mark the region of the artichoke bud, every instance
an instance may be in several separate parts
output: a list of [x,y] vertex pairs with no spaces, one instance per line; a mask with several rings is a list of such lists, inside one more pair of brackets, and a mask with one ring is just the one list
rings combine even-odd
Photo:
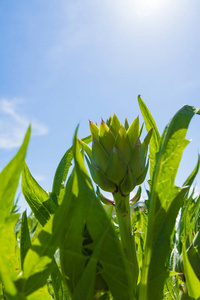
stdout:
[[114,146],[113,150],[110,156],[106,171],[106,175],[118,186],[119,186],[125,176],[127,172],[127,166],[120,153],[118,149]]
[[132,146],[134,146],[136,142],[139,137],[139,118],[137,117],[132,123],[129,128],[127,132],[128,136]]
[[95,177],[97,180],[96,184],[99,185],[102,190],[107,191],[113,193],[117,190],[117,188],[116,184],[107,177],[104,172],[101,171],[101,170],[94,166],[95,173]]
[[108,155],[110,155],[113,149],[113,145],[115,141],[114,135],[112,133],[110,129],[104,121],[102,119],[101,125],[100,123],[99,134],[99,141]]
[[99,129],[93,122],[89,121],[90,122],[90,126],[91,136],[97,140],[99,139]]
[[127,119],[125,121],[124,128],[115,114],[105,123],[102,119],[99,129],[94,123],[90,121],[90,128],[92,139],[92,149],[83,142],[81,141],[82,146],[86,153],[87,158],[86,159],[94,182],[103,190],[114,193],[120,191],[122,195],[127,196],[135,187],[135,186],[140,184],[144,181],[148,167],[148,162],[146,165],[146,161],[148,146],[152,135],[152,131],[151,129],[141,144],[140,137],[141,131],[139,127],[139,120],[138,116],[129,126]]
[[114,136],[116,137],[121,126],[122,126],[119,120],[115,114],[114,114],[112,118],[111,117],[110,128]]
[[92,156],[92,162],[93,164],[104,172],[106,171],[108,162],[109,161],[109,157],[107,153],[105,151],[101,144],[94,138],[93,139]]
[[109,119],[107,119],[106,123],[109,127],[110,129],[110,125],[112,118],[110,115]]
[[130,167],[128,165],[128,171],[122,182],[120,186],[120,190],[122,195],[127,195],[133,190],[137,183],[137,181],[135,177],[131,171]]
[[124,159],[127,164],[129,160],[130,159],[132,147],[131,148],[131,143],[128,136],[126,131],[124,127],[120,126],[122,127],[120,128],[118,134],[116,138],[115,146],[123,156],[123,160]]
[[129,163],[131,170],[137,179],[141,174],[142,174],[145,168],[145,157],[141,142],[140,143],[140,139],[137,139],[137,140],[133,149]]

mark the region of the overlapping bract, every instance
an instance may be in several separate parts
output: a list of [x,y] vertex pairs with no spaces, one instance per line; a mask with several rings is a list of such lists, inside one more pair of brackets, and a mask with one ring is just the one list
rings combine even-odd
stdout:
[[148,167],[148,163],[146,164],[148,145],[149,144],[153,129],[149,131],[143,142],[140,141],[141,130],[139,128],[139,120],[137,117],[129,127],[127,120],[125,120],[124,128],[115,114],[106,123],[102,120],[99,128],[92,122],[90,120],[90,129],[92,137],[92,149],[87,145],[81,141],[82,146],[87,154],[86,159],[93,179],[96,184],[99,185],[102,190],[114,193],[120,190],[122,195],[128,195],[133,190],[135,186],[140,184],[144,181]]

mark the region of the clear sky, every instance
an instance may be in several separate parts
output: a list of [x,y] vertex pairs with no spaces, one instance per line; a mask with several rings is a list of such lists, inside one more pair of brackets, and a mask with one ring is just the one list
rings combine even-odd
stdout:
[[[200,0],[84,0],[30,0],[12,1],[0,0],[0,168],[2,169],[15,154],[22,140],[29,123],[32,123],[32,136],[26,160],[32,174],[44,189],[50,192],[56,167],[64,153],[71,145],[74,132],[78,122],[80,125],[78,134],[80,138],[89,135],[88,119],[98,123],[116,113],[122,123],[126,116],[130,122],[139,115],[141,124],[142,118],[137,101],[138,94],[140,94],[150,110],[161,133],[172,116],[185,104],[200,107]],[[180,186],[195,166],[200,148],[200,118],[196,115],[191,123],[187,137],[191,142],[185,151],[176,182]],[[195,183],[200,186],[199,175]],[[22,200],[21,205],[25,207]]]

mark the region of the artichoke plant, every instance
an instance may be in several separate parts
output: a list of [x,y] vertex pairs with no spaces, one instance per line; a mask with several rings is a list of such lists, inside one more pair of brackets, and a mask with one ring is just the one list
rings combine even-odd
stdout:
[[[99,127],[90,121],[90,128],[92,139],[92,149],[82,141],[80,141],[84,150],[87,153],[86,158],[90,171],[92,177],[95,183],[103,190],[112,193],[114,198],[113,205],[115,205],[116,213],[118,219],[120,238],[130,270],[130,281],[136,288],[138,277],[138,266],[135,242],[132,227],[130,204],[130,193],[135,187],[144,181],[148,169],[147,154],[149,144],[153,129],[148,132],[143,142],[140,141],[142,129],[139,128],[139,118],[137,117],[129,127],[127,120],[126,119],[123,127],[115,114],[106,122],[102,121]],[[136,290],[133,288],[133,299],[136,299]]]
[[148,163],[146,164],[148,146],[152,133],[152,129],[147,135],[142,143],[140,140],[141,130],[139,128],[139,117],[136,118],[129,127],[127,120],[126,119],[124,128],[115,114],[106,123],[102,120],[99,129],[94,123],[90,121],[90,128],[92,139],[92,149],[87,145],[82,142],[84,149],[87,154],[87,161],[93,180],[102,190],[113,193],[113,194],[119,191],[124,196],[128,195],[135,187],[137,185],[141,184],[145,179],[148,167]]

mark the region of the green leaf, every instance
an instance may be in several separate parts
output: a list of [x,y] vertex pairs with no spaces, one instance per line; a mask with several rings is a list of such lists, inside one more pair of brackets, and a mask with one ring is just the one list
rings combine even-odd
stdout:
[[200,109],[199,107],[196,111],[197,112],[195,113],[200,115]]
[[186,278],[186,284],[189,296],[193,298],[191,299],[199,299],[200,297],[200,282],[195,273],[188,259],[187,253],[186,250],[184,243],[183,246],[183,260],[184,270],[184,274]]
[[[9,300],[22,300],[22,299],[18,293],[16,288],[15,284],[14,284],[8,269],[6,264],[3,259],[0,253],[0,278],[4,286],[4,288],[8,297]],[[5,297],[1,298],[4,299],[4,298]]]
[[3,284],[7,298],[13,300],[22,299],[19,294],[13,281],[16,279],[20,271],[20,261],[19,250],[16,238],[14,231],[15,226],[20,215],[13,213],[13,209],[15,195],[18,185],[19,179],[24,161],[26,153],[31,131],[30,127],[29,127],[21,147],[15,156],[3,170],[0,175],[0,241],[0,280]]
[[65,181],[70,167],[72,164],[71,162],[73,158],[73,150],[71,146],[65,153],[60,162],[56,170],[54,178],[52,192],[55,193],[58,197],[62,183]]
[[195,213],[194,217],[193,228],[194,232],[198,232],[197,231],[199,227],[200,215],[200,197],[199,195],[196,201],[195,208]]
[[0,300],[3,300],[4,299],[3,292],[3,286],[1,282],[0,283]]
[[153,299],[162,299],[164,283],[167,276],[167,271],[165,266],[165,262],[170,250],[170,240],[180,206],[181,206],[188,189],[180,189],[174,186],[175,178],[182,155],[184,149],[188,142],[185,138],[186,133],[191,119],[194,115],[196,111],[195,107],[185,106],[178,111],[164,131],[161,139],[159,152],[156,157],[156,161],[150,193],[150,204],[149,219],[146,243],[144,257],[144,264],[140,289],[140,300]]
[[51,272],[53,268],[53,262],[54,254],[58,244],[58,236],[57,231],[57,227],[54,233],[53,223],[54,217],[52,217],[41,230],[38,236],[32,243],[25,257],[23,267],[23,272],[21,276],[19,276],[15,283],[18,289],[22,294],[26,296],[30,295],[34,292],[43,287],[46,283],[46,281]]
[[44,226],[40,231],[37,238],[35,238],[25,257],[24,262],[23,269],[23,273],[18,279],[15,283],[18,289],[23,295],[27,296],[31,294],[44,286],[48,277],[51,273],[53,269],[54,265],[54,254],[57,248],[60,244],[63,238],[63,235],[65,232],[66,225],[68,224],[68,218],[66,209],[66,205],[68,205],[68,200],[62,202],[62,203],[55,213]]
[[[70,147],[65,153],[60,162],[56,170],[53,182],[52,194],[53,193],[58,197],[62,183],[66,180],[69,169],[72,164],[71,162],[73,158],[73,147]],[[91,136],[88,136],[84,138],[83,137],[82,141],[87,144],[91,142],[92,140]]]
[[114,201],[105,197],[104,196],[100,191],[99,187],[97,185],[96,194],[99,200],[103,203],[107,205],[110,205],[115,206],[115,205]]
[[19,218],[19,214],[13,214],[7,218],[3,227],[1,227],[0,234],[0,246],[1,244],[0,250],[0,254],[4,260],[8,269],[12,279],[15,280],[20,272],[20,259],[19,250],[14,230],[14,228]]
[[147,132],[149,132],[153,127],[153,133],[150,142],[150,152],[149,156],[150,160],[150,177],[152,181],[154,166],[155,168],[156,158],[156,153],[157,153],[159,149],[160,135],[157,128],[156,124],[150,112],[145,104],[139,94],[138,99],[139,105],[144,119]]
[[134,204],[140,200],[142,190],[141,186],[139,186],[137,192],[134,196],[130,201],[130,205]]
[[148,133],[145,138],[143,142],[142,141],[142,145],[145,157],[146,158],[148,150],[149,143],[151,139],[153,131],[153,127]]
[[49,293],[47,286],[48,285],[45,285],[30,295],[25,299],[29,300],[52,300],[52,298]]
[[127,132],[129,128],[129,124],[127,118],[126,118],[124,123],[124,127],[126,130]]
[[[198,227],[198,221],[199,217],[198,217],[200,206],[200,198],[195,200],[194,198],[193,200],[193,192],[189,197],[188,194],[190,193],[190,189],[188,187],[187,189],[184,201],[182,205],[181,213],[179,221],[179,225],[176,231],[175,237],[176,241],[176,245],[179,250],[180,254],[182,250],[181,237],[182,235],[186,236],[187,235],[189,239],[189,245],[192,241],[193,237],[193,233],[196,232]],[[200,156],[198,156],[198,160],[196,165],[193,171],[192,172],[185,181],[183,185],[183,186],[190,187],[193,183],[196,176],[199,170],[200,160]],[[194,228],[194,232],[193,231]]]
[[63,277],[57,264],[56,263],[55,259],[53,262],[53,269],[51,274],[52,284],[54,292],[54,296],[56,300],[65,300],[69,299],[67,295],[68,294],[64,285]]
[[39,222],[44,226],[47,221],[49,220],[50,216],[50,211],[54,210],[53,209],[52,206],[56,207],[53,201],[49,196],[41,187],[36,181],[31,174],[25,162],[22,174],[22,180],[21,185],[23,194],[27,202],[34,213]]
[[96,276],[96,271],[98,262],[99,254],[100,250],[101,252],[102,242],[104,238],[103,236],[102,236],[92,254],[88,263],[85,268],[83,273],[76,286],[74,291],[73,298],[76,299],[83,299],[83,298],[88,300],[90,299],[94,299],[95,282]]
[[54,254],[56,250],[59,245],[61,239],[64,226],[66,222],[65,213],[61,204],[55,213],[40,231],[37,238],[35,238],[25,257],[23,267],[23,273],[18,278],[15,282],[18,289],[23,295],[28,296],[40,289],[46,284],[47,277],[48,278],[52,271],[54,266]]
[[26,211],[24,211],[22,215],[21,232],[20,246],[21,262],[21,268],[23,271],[23,266],[24,260],[28,250],[31,246],[30,234],[29,233],[28,224],[27,220]]
[[[83,156],[81,152],[75,134],[74,144],[75,167],[67,183],[65,197],[62,205],[62,209],[65,213],[64,217],[66,221],[63,233],[61,247],[61,264],[65,280],[70,291],[73,299],[94,299],[93,291],[98,287],[99,279],[105,290],[108,287],[116,300],[133,299],[131,283],[124,255],[119,241],[112,224],[100,202],[96,196],[89,176],[85,168]],[[100,274],[100,278],[98,277],[94,280],[93,276],[96,271],[97,262],[101,270]],[[77,287],[82,287],[86,284],[83,290]]]
[[14,204],[14,199],[16,191],[18,187],[19,178],[21,173],[26,153],[30,136],[31,132],[31,128],[29,127],[28,129],[22,145],[21,147],[15,156],[9,163],[2,171],[0,174],[0,207],[1,211],[0,216],[0,224],[3,224],[6,218],[10,213]]
[[[164,288],[164,298],[162,299],[169,300],[180,299],[179,294],[180,291],[178,287],[174,283],[174,281],[172,277],[168,277],[166,280]],[[171,275],[170,273],[170,276],[175,276],[176,274]]]
[[198,155],[198,160],[196,165],[193,171],[189,176],[185,182],[184,181],[184,186],[191,186],[199,170],[200,164],[200,155]]
[[0,246],[1,244],[0,251],[0,280],[3,284],[5,289],[6,295],[9,296],[9,299],[20,299],[15,285],[14,281],[18,276],[20,272],[20,259],[19,250],[17,242],[14,231],[14,228],[19,218],[19,214],[13,214],[5,220],[5,224],[1,227],[0,232]]

